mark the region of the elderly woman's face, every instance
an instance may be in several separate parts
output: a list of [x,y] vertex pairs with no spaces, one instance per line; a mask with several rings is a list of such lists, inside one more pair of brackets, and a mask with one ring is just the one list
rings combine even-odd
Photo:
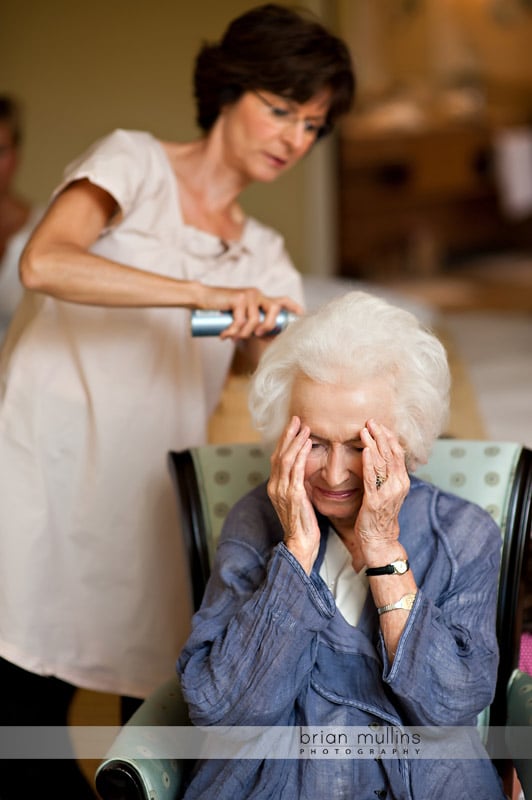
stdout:
[[377,377],[355,386],[320,384],[300,375],[295,379],[291,397],[290,413],[299,417],[302,423],[310,428],[312,449],[307,459],[305,470],[305,483],[308,496],[315,507],[333,522],[338,521],[338,525],[353,524],[361,506],[363,493],[361,431],[365,426],[368,419],[373,419],[394,431],[393,398],[389,383],[382,378]]

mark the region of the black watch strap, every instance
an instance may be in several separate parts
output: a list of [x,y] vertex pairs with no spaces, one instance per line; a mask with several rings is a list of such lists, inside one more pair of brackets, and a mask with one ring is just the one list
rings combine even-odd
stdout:
[[399,559],[385,566],[379,567],[368,568],[365,573],[367,577],[393,574],[403,574],[407,572],[410,567],[408,559]]

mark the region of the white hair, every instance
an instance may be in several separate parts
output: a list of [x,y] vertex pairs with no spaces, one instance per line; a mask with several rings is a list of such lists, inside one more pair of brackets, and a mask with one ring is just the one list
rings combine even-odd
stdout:
[[293,382],[299,373],[314,381],[329,384],[355,385],[375,377],[389,380],[395,418],[395,432],[404,448],[409,469],[426,462],[434,441],[442,432],[447,421],[449,408],[450,374],[445,350],[440,340],[410,312],[366,292],[354,291],[332,300],[313,312],[294,320],[267,348],[252,379],[249,406],[254,424],[266,440],[276,440],[287,423]]

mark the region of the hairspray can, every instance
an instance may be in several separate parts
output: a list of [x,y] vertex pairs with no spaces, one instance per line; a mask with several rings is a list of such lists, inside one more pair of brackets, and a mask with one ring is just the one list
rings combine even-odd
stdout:
[[[233,320],[232,311],[204,310],[197,310],[192,311],[191,318],[191,332],[193,337],[217,336],[231,324]],[[277,316],[275,326],[267,335],[279,334],[287,325],[298,316],[283,308]],[[265,316],[263,312],[260,312],[260,319],[263,320]]]

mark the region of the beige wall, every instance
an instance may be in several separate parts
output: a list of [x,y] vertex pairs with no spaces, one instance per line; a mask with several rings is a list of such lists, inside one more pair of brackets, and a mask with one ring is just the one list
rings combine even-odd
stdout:
[[[197,136],[191,87],[194,57],[202,41],[217,39],[231,18],[259,3],[242,0],[45,0],[5,0],[0,17],[0,91],[14,92],[25,105],[26,137],[18,183],[20,190],[36,201],[45,202],[61,176],[64,166],[98,137],[117,127],[145,129],[164,139],[185,139]],[[249,212],[282,231],[296,264],[302,271],[327,272],[333,267],[325,262],[334,258],[334,233],[327,221],[331,215],[331,144],[320,144],[315,153],[274,185],[250,187],[242,199]],[[309,7],[329,22],[335,2],[327,0],[308,0],[298,3]]]

